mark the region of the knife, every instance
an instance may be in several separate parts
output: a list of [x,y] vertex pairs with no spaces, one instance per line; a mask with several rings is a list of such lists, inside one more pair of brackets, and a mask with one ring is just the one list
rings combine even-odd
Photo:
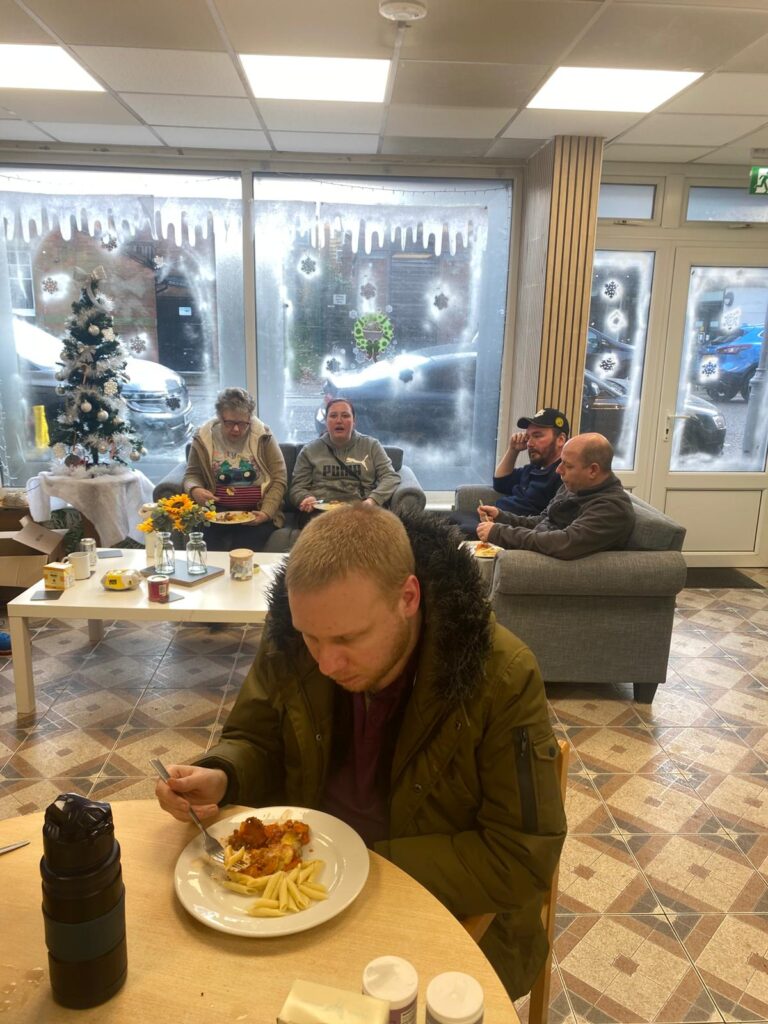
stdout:
[[30,840],[24,840],[17,842],[0,848],[0,855],[1,855],[19,848],[29,845]]

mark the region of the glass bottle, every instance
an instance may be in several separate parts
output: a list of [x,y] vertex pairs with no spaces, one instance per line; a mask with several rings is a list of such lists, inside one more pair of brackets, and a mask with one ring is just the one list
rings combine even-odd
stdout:
[[207,572],[207,545],[203,538],[203,532],[190,532],[186,546],[187,564],[187,570],[190,575],[200,575]]
[[159,532],[159,539],[156,549],[156,557],[155,570],[157,574],[172,576],[175,572],[175,553],[170,532]]

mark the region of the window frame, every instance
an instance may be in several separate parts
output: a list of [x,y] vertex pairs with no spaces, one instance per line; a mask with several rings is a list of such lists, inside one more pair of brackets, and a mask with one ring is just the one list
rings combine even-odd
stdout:
[[719,188],[742,189],[746,187],[746,183],[739,183],[735,178],[715,177],[711,178],[685,177],[680,212],[680,221],[679,226],[691,230],[697,231],[703,228],[710,231],[714,229],[736,229],[765,231],[768,227],[768,221],[720,220],[689,220],[687,214],[689,203],[689,195],[691,188]]
[[655,186],[653,205],[653,213],[651,218],[627,218],[597,217],[599,226],[611,226],[626,227],[639,226],[644,228],[661,226],[665,199],[666,175],[645,175],[603,174],[599,184],[643,185],[651,185]]

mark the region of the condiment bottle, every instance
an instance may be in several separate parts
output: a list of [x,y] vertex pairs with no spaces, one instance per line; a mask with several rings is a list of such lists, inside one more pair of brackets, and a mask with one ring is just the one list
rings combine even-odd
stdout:
[[425,1024],[482,1024],[484,1013],[484,1000],[482,986],[472,977],[462,972],[447,972],[434,977],[428,985],[426,995],[426,1011]]
[[389,1024],[415,1024],[416,1020],[418,988],[418,975],[414,967],[405,959],[395,956],[381,956],[368,963],[363,972],[362,990],[364,994],[389,1002],[390,1006]]
[[42,879],[44,925],[53,997],[62,1005],[73,1008],[87,1008],[104,1002],[117,992],[126,980],[127,964],[123,884],[120,861],[120,848],[115,838],[110,804],[91,801],[74,793],[61,794],[46,810],[43,831],[43,856],[40,863]]

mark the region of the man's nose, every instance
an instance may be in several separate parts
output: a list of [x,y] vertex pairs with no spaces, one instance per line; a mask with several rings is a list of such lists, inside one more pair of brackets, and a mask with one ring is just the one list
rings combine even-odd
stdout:
[[317,658],[318,666],[323,675],[332,677],[340,671],[344,667],[345,661],[345,656],[343,650],[335,645],[324,645],[317,651]]

